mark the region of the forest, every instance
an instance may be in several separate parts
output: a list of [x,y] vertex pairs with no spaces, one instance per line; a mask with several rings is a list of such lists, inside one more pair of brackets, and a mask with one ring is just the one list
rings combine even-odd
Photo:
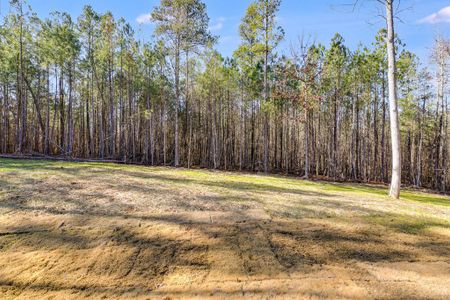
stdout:
[[[0,152],[6,154],[108,160],[157,166],[168,166],[288,174],[304,177],[359,182],[389,182],[392,174],[392,151],[389,97],[387,30],[383,27],[370,45],[361,45],[356,49],[347,48],[345,38],[337,33],[328,44],[318,43],[306,35],[294,40],[286,52],[277,48],[285,33],[276,21],[281,0],[253,1],[243,16],[239,28],[240,44],[231,57],[224,57],[214,48],[218,38],[210,32],[206,5],[200,0],[163,0],[151,12],[152,21],[156,24],[154,35],[144,42],[135,37],[135,29],[123,19],[109,12],[99,13],[88,5],[76,19],[66,12],[53,12],[49,18],[40,19],[25,1],[13,0],[0,26]],[[402,183],[409,186],[424,187],[446,192],[449,186],[448,72],[449,40],[442,36],[436,36],[434,45],[430,45],[430,62],[423,62],[401,41],[401,37],[395,36],[394,41],[399,120],[401,171]]]
[[[450,25],[450,6],[442,8],[442,0],[411,1],[391,0],[247,0],[170,0],[65,0],[0,0],[0,299],[134,299],[299,299],[318,300],[341,299],[450,299],[450,231],[449,82],[450,38],[430,24]],[[293,37],[286,11],[294,16],[296,30],[304,17],[321,23],[321,38],[308,33]],[[236,35],[227,54],[221,38],[232,29]],[[401,22],[411,3],[418,6],[414,21]],[[376,18],[369,35],[361,28],[346,28]],[[345,18],[360,18],[339,25],[335,14],[345,14]],[[233,21],[214,24],[217,12]],[[331,10],[329,5],[337,5],[341,11]]]

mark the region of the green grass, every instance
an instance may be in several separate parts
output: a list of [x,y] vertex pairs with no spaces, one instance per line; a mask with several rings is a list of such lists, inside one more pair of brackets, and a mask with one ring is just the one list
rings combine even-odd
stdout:
[[[175,169],[162,167],[152,168],[140,166],[105,163],[97,162],[93,163],[34,160],[0,159],[0,173],[27,172],[39,173],[34,176],[42,176],[41,173],[56,174],[62,171],[80,176],[95,169],[108,170],[145,178],[148,173],[156,174],[161,173],[160,177],[154,177],[163,182],[181,186],[188,185],[202,184],[219,191],[234,191],[262,193],[266,192],[299,194],[314,191],[319,196],[331,196],[335,194],[370,197],[387,199],[388,187],[363,184],[337,183],[301,180],[296,178],[277,175],[268,176],[251,174],[202,170]],[[401,192],[401,200],[439,206],[450,207],[450,197],[448,196],[427,193],[406,189]]]
[[421,192],[415,192],[405,191],[401,193],[401,198],[406,200],[419,202],[427,204],[439,205],[443,206],[450,207],[450,197],[448,196],[443,196],[430,194],[426,194]]
[[370,223],[383,226],[398,232],[406,233],[415,235],[425,233],[426,230],[435,227],[441,228],[446,230],[450,230],[450,222],[445,222],[445,221],[430,217],[416,217],[406,216],[395,214],[387,214],[385,215],[374,215],[364,218]]
[[[95,162],[94,163],[32,160],[0,159],[0,201],[17,197],[28,197],[30,188],[56,178],[61,186],[76,181],[92,182],[96,193],[105,188],[120,191],[124,189],[132,193],[133,201],[166,193],[168,197],[161,200],[170,202],[167,205],[177,210],[184,205],[208,209],[227,209],[231,207],[239,207],[244,210],[248,208],[260,207],[272,216],[321,219],[328,218],[336,218],[350,222],[354,217],[376,226],[382,226],[393,231],[410,234],[421,234],[433,227],[440,228],[447,232],[450,230],[450,217],[448,209],[450,205],[450,197],[407,189],[402,191],[401,200],[393,200],[387,196],[387,187],[375,185],[302,180],[294,177],[278,175],[262,175],[232,172],[214,171],[164,167],[149,167]],[[184,204],[170,201],[171,196],[186,192],[193,197]],[[65,200],[60,198],[49,198],[38,193],[34,194],[38,203],[56,203]]]
[[[364,184],[329,183],[323,186],[323,188],[328,191],[343,192],[349,192],[354,193],[374,195],[384,197],[388,197],[388,190],[386,187],[378,186],[371,186]],[[448,196],[428,193],[426,193],[419,191],[415,191],[407,188],[401,191],[401,200],[413,201],[428,204],[445,206],[450,208],[450,197]]]

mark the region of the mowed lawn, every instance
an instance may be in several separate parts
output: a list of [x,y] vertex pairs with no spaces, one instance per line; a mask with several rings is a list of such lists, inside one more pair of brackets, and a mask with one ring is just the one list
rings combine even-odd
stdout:
[[404,191],[400,200],[388,199],[386,187],[367,185],[316,182],[287,177],[166,168],[155,168],[97,163],[78,163],[0,159],[0,299],[78,299],[82,298],[105,299],[232,299],[236,298],[263,299],[450,299],[450,197],[409,190]]

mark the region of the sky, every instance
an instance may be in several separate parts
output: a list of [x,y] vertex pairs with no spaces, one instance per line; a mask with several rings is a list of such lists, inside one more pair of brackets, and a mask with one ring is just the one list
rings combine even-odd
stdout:
[[[354,10],[351,4],[355,0],[283,0],[278,15],[278,22],[286,32],[285,39],[279,47],[280,52],[289,52],[290,47],[296,43],[300,36],[328,45],[334,34],[338,32],[344,37],[347,46],[353,50],[357,48],[359,44],[370,45],[379,29],[384,26],[384,21],[380,15],[383,11],[379,4],[374,0],[360,0],[358,5]],[[402,0],[398,9],[396,22],[397,33],[402,41],[407,44],[407,49],[417,54],[424,63],[428,62],[430,48],[437,33],[450,37],[450,0]],[[151,40],[154,26],[148,19],[148,14],[152,11],[153,7],[159,4],[159,0],[27,0],[34,10],[41,18],[46,17],[53,11],[64,11],[69,13],[75,18],[79,16],[84,6],[89,4],[99,13],[111,11],[117,19],[123,16],[135,29],[140,40]],[[224,56],[230,56],[240,43],[238,28],[245,11],[251,0],[204,0],[210,19],[210,29],[212,33],[220,37],[217,48]],[[8,13],[9,7],[8,0],[0,0],[0,18]]]

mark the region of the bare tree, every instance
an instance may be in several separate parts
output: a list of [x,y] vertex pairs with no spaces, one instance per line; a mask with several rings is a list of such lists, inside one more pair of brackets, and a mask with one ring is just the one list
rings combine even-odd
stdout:
[[401,180],[401,156],[400,133],[398,111],[397,86],[397,81],[395,49],[395,42],[394,19],[393,6],[394,0],[385,0],[386,10],[387,40],[388,68],[388,78],[389,100],[389,107],[391,130],[392,158],[392,170],[390,190],[389,195],[397,200],[400,196]]
[[[395,0],[375,0],[380,4],[385,6],[386,13],[385,17],[387,34],[386,40],[388,61],[388,80],[389,102],[389,110],[391,130],[392,168],[390,190],[389,195],[393,198],[397,199],[400,197],[401,179],[401,142],[399,121],[398,106],[397,81],[396,59],[395,46],[395,35],[394,12],[394,4]],[[354,10],[360,1],[356,0],[352,5]]]

